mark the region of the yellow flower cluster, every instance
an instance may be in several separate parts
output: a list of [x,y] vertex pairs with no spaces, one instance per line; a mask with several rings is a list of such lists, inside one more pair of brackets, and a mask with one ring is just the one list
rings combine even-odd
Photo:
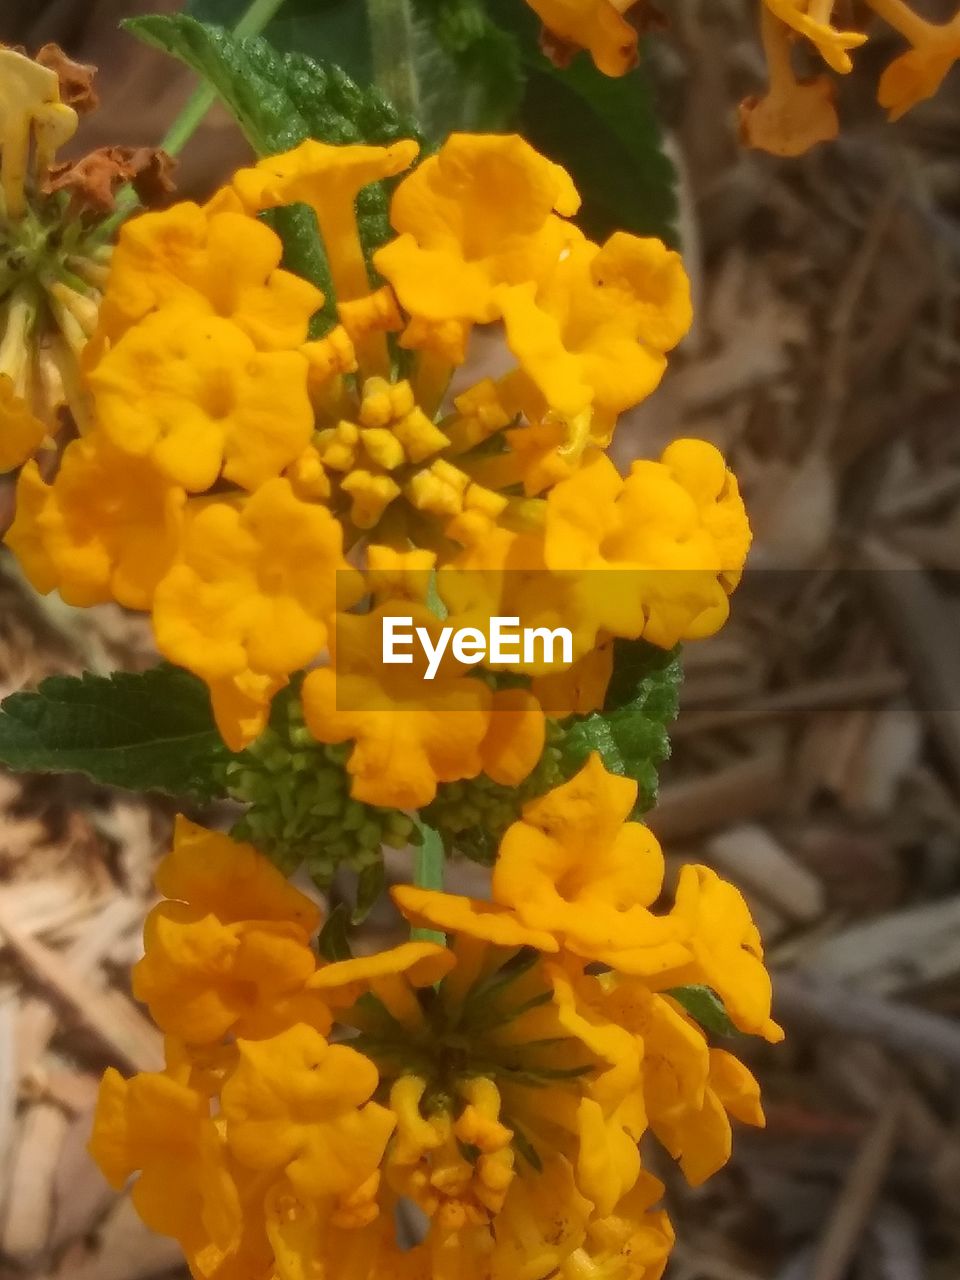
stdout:
[[[570,222],[580,200],[567,173],[515,136],[454,136],[415,168],[416,144],[334,146],[312,141],[239,172],[206,206],[184,203],[130,220],[120,235],[95,335],[83,355],[94,418],[49,484],[33,464],[24,468],[10,543],[34,585],[82,606],[109,599],[150,613],[160,652],[207,682],[223,739],[237,751],[263,731],[272,698],[295,673],[328,654],[328,665],[309,674],[302,691],[307,725],[322,743],[349,743],[353,795],[372,804],[414,807],[430,803],[439,784],[486,775],[513,786],[536,766],[545,739],[542,693],[553,709],[587,711],[602,703],[611,637],[644,638],[665,646],[718,629],[746,555],[750,534],[735,480],[712,445],[682,440],[621,479],[603,453],[620,415],[653,391],[690,320],[689,286],[679,257],[657,240],[616,233],[599,246]],[[498,689],[454,666],[426,686],[417,670],[382,667],[378,632],[383,615],[422,610],[433,575],[452,622],[486,624],[497,613],[570,624],[576,638],[574,662],[566,672],[511,668],[529,687]],[[309,333],[324,299],[316,287],[280,267],[282,242],[258,214],[296,202],[314,210],[334,284],[336,323],[319,339]],[[365,185],[400,176],[389,209],[394,235],[366,262],[354,206]],[[481,325],[502,334],[510,367],[447,398],[448,383]],[[373,596],[376,608],[350,612]]]
[[[637,789],[592,758],[577,777],[528,806],[504,838],[489,903],[407,886],[393,892],[408,920],[450,932],[450,945],[414,941],[367,957],[317,964],[309,940],[320,919],[314,906],[252,848],[179,820],[174,848],[157,873],[164,899],[150,914],[133,986],[167,1036],[167,1069],[126,1080],[111,1069],[102,1085],[91,1148],[115,1187],[134,1173],[133,1202],[148,1225],[179,1240],[196,1280],[367,1280],[386,1275],[419,1280],[583,1280],[658,1280],[674,1239],[666,1213],[654,1207],[663,1187],[642,1168],[638,1142],[648,1129],[698,1185],[729,1159],[732,1117],[753,1126],[764,1123],[756,1080],[731,1052],[713,1047],[673,993],[686,984],[706,984],[721,994],[737,1027],[775,1042],[782,1034],[770,1017],[770,987],[755,926],[739,893],[705,867],[685,867],[670,912],[652,912],[662,887],[663,857],[650,831],[626,819]],[[416,1205],[430,1224],[420,1242],[397,1238],[396,1214],[405,1201]]]
[[[798,77],[792,62],[792,44],[799,39],[815,50],[832,71],[846,75],[854,69],[851,54],[868,40],[868,31],[841,26],[834,18],[835,3],[818,4],[810,0],[764,0],[761,16],[761,33],[768,66],[769,86],[765,95],[745,100],[740,109],[741,132],[746,144],[782,155],[800,155],[818,142],[835,138],[839,131],[833,85],[828,76]],[[960,13],[942,25],[926,20],[903,0],[866,0],[867,7],[904,39],[909,47],[890,62],[880,77],[876,98],[893,121],[936,93],[948,71],[960,55]]]
[[[869,33],[850,17],[851,6],[835,0],[761,0],[761,35],[770,80],[766,94],[746,98],[740,107],[740,129],[744,144],[783,156],[798,156],[819,142],[835,139],[840,131],[833,83],[827,75],[799,76],[794,67],[792,49],[798,41],[813,50],[834,73],[847,74],[854,68],[851,53],[867,42]],[[949,70],[960,56],[960,12],[944,23],[930,22],[902,0],[864,0],[864,9],[873,13],[902,37],[909,47],[890,62],[880,77],[876,96],[893,121],[922,101],[935,95]],[[588,49],[598,69],[609,76],[622,76],[636,64],[638,27],[642,29],[643,0],[526,0],[544,23],[547,52],[562,65],[579,49]]]
[[79,358],[96,325],[100,291],[106,278],[109,248],[87,243],[82,227],[64,219],[61,205],[38,198],[58,148],[71,139],[78,126],[77,110],[61,101],[60,82],[55,68],[0,44],[0,474],[16,468],[58,430],[60,410],[67,406],[78,422],[86,421],[87,409],[79,372]]

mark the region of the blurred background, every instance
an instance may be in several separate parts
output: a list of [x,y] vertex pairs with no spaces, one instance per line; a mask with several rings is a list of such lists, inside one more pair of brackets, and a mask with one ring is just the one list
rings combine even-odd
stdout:
[[[730,1166],[695,1193],[670,1178],[668,1193],[679,1236],[670,1280],[958,1280],[960,1272],[960,440],[956,417],[960,382],[960,76],[896,127],[887,125],[871,99],[878,71],[896,47],[874,39],[841,90],[842,140],[788,162],[738,148],[735,104],[763,80],[753,7],[744,0],[671,0],[668,33],[649,42],[671,152],[680,172],[683,247],[697,298],[697,321],[660,390],[619,431],[618,461],[653,453],[678,434],[706,436],[726,451],[746,494],[757,541],[730,624],[716,640],[688,646],[681,713],[653,824],[671,860],[711,863],[745,890],[764,932],[786,1044],[744,1049],[764,1086],[768,1129],[738,1132]],[[183,1276],[174,1244],[145,1232],[126,1199],[108,1191],[84,1151],[99,1074],[109,1062],[129,1071],[156,1066],[159,1037],[128,994],[154,867],[170,832],[171,804],[98,789],[80,779],[0,775],[0,1280],[156,1280]],[[119,18],[178,5],[110,0],[2,0],[0,40],[34,49],[50,39],[98,67],[103,110],[84,122],[79,146],[157,142],[194,85],[191,75],[117,30]],[[149,666],[155,659],[143,620],[111,607],[79,612],[32,595],[5,554],[0,557],[0,696],[57,672]],[[204,197],[248,152],[229,118],[215,110],[185,151],[178,177],[181,193]],[[384,917],[368,941],[381,943],[394,926]],[[470,866],[450,880],[475,884]]]

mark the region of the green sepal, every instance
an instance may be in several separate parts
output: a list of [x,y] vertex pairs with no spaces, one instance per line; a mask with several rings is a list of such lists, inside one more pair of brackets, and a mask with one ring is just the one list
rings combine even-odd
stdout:
[[225,795],[224,768],[231,756],[216,730],[206,686],[192,674],[166,663],[139,673],[116,672],[111,675],[52,676],[41,682],[35,692],[17,692],[0,703],[0,763],[15,771],[81,773],[96,782],[135,791],[157,791],[171,796],[207,801]]
[[349,908],[341,902],[330,912],[319,933],[317,943],[318,951],[323,958],[332,963],[353,958],[348,935],[351,914]]
[[358,871],[355,908],[351,914],[351,924],[356,925],[363,923],[384,892],[386,881],[386,873],[383,859],[379,852],[375,858]]
[[704,1030],[721,1037],[735,1037],[741,1034],[730,1020],[722,1001],[712,988],[702,985],[687,985],[665,990],[664,994],[673,998]]

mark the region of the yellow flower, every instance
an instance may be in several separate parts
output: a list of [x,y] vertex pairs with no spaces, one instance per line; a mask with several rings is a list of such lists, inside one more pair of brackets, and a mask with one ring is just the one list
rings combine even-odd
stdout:
[[96,326],[100,293],[111,251],[97,228],[82,218],[49,181],[56,150],[71,139],[79,123],[76,109],[61,100],[60,69],[89,70],[70,63],[56,45],[45,46],[34,59],[0,44],[0,206],[3,222],[3,251],[0,272],[0,473],[15,469],[57,433],[69,412],[82,432],[89,424],[87,398],[80,382],[79,358]]
[[[550,570],[545,562],[542,523],[544,504],[537,501],[529,527],[519,531],[497,524],[483,509],[466,511],[448,523],[446,533],[461,543],[463,550],[437,572],[438,593],[459,625],[472,625],[487,635],[492,616],[521,619],[519,625],[526,629],[567,627],[571,632],[573,661],[589,653],[594,643],[596,628],[590,629],[591,618],[582,619],[575,614],[576,599],[571,590],[578,585],[578,575]],[[488,661],[487,666],[536,676],[557,674],[562,671],[559,652],[549,655],[546,646],[535,645],[528,661],[521,652],[518,660],[499,663]],[[513,520],[516,507],[505,512],[504,520]],[[525,512],[519,511],[517,523],[523,527]]]
[[395,601],[408,600],[422,604],[426,601],[429,592],[432,573],[436,562],[436,554],[432,551],[416,548],[400,551],[388,546],[373,544],[367,546],[365,578],[374,598]]
[[704,441],[692,439],[678,439],[667,446],[659,460],[695,504],[701,524],[713,541],[721,562],[720,580],[729,592],[738,584],[751,541],[751,533],[735,475],[726,467],[723,457],[713,446]]
[[[848,51],[858,48],[867,41],[867,34],[857,31],[846,31],[835,28],[829,20],[834,4],[832,0],[825,5],[815,5],[809,0],[764,0],[765,4],[778,19],[794,31],[810,40],[828,65],[835,71],[842,74],[850,72],[853,66]],[[819,17],[820,13],[825,13],[825,18]]]
[[494,781],[506,786],[516,786],[528,776],[541,758],[545,742],[546,727],[544,713],[536,696],[528,690],[520,688],[503,688],[493,693],[487,731],[480,745],[483,772]]
[[307,361],[298,350],[258,351],[249,336],[232,321],[206,313],[195,305],[177,302],[150,314],[127,331],[88,374],[100,426],[119,450],[150,459],[172,479],[194,493],[208,489],[220,476],[253,490],[295,460],[308,445],[314,417],[306,391]]
[[[13,274],[11,282],[0,282],[0,430],[0,474],[15,469],[58,431],[60,410],[68,404],[80,429],[86,425],[82,392],[78,385],[75,354],[86,341],[86,333],[65,304],[66,300],[89,320],[89,311],[96,315],[95,290],[91,289],[89,298],[65,287],[62,282],[45,279],[48,306],[41,303],[40,281],[32,280],[26,268],[20,278]],[[8,245],[8,260],[15,259],[20,250],[15,242]],[[61,332],[49,332],[52,323],[56,329],[69,328],[71,341],[67,342]]]
[[194,1274],[213,1275],[212,1263],[236,1249],[243,1230],[240,1196],[231,1175],[221,1137],[210,1115],[208,1099],[164,1074],[140,1074],[127,1082],[111,1067],[102,1080],[90,1145],[91,1154],[112,1186],[119,1191],[132,1173],[140,1171],[131,1193],[133,1205],[149,1229],[177,1239],[191,1263],[207,1264]]
[[[167,899],[152,910],[145,925],[145,955],[132,972],[135,995],[149,1005],[153,1018],[164,1031],[192,1044],[210,1044],[232,1029],[246,1035],[269,1033],[275,1020],[289,1014],[290,1002],[302,993],[317,964],[308,940],[320,920],[317,907],[287,882],[280,872],[252,847],[178,819],[173,849],[158,869],[155,883]],[[330,1020],[320,999],[308,998],[295,1003],[300,1016],[310,1016],[326,1029]]]
[[910,41],[912,47],[892,61],[881,76],[878,88],[878,101],[889,113],[891,121],[898,119],[918,103],[935,95],[947,74],[960,56],[960,13],[945,24],[929,23],[915,14],[900,0],[875,0],[876,11]]
[[774,16],[770,8],[763,6],[761,10],[761,33],[768,70],[769,88],[765,95],[746,97],[739,106],[739,121],[741,140],[745,145],[783,156],[796,156],[804,153],[817,143],[834,139],[840,130],[835,103],[836,94],[832,81],[826,76],[798,79],[793,67],[790,28]]
[[[488,1221],[491,1213],[499,1213],[514,1177],[514,1155],[510,1145],[513,1132],[499,1121],[500,1096],[495,1084],[490,1079],[476,1078],[461,1081],[458,1089],[461,1112],[456,1119],[450,1109],[421,1112],[428,1081],[416,1075],[402,1075],[392,1086],[388,1101],[397,1118],[396,1134],[384,1168],[390,1185],[400,1195],[406,1195],[427,1214],[438,1217],[441,1228],[456,1225],[481,1225]],[[464,1145],[475,1148],[479,1154],[471,1160],[462,1151]]]
[[176,553],[186,494],[148,461],[121,453],[102,434],[95,432],[68,444],[53,483],[47,486],[33,461],[23,468],[18,483],[16,517],[6,539],[33,585],[44,594],[56,588],[67,603],[83,607],[111,600],[135,609],[149,609],[155,588]]
[[414,469],[448,447],[449,441],[442,431],[430,421],[416,403],[409,381],[391,383],[378,375],[364,380],[355,421],[342,417],[335,425],[323,428],[316,434],[316,454],[323,468],[350,503],[349,521],[358,529],[371,529],[379,523],[386,510],[404,491],[413,506],[422,509],[430,508],[430,491],[438,488],[437,468],[446,468],[460,483],[455,486],[453,511],[461,510],[470,480],[439,459],[421,470]]
[[654,835],[642,824],[625,821],[636,800],[636,783],[608,773],[596,753],[573,779],[525,806],[522,819],[506,830],[492,877],[492,900],[513,910],[524,923],[558,936],[568,949],[586,958],[610,964],[622,972],[653,973],[668,969],[688,953],[683,944],[683,931],[648,910],[661,891],[664,859]]
[[431,987],[440,982],[455,964],[455,957],[445,948],[433,943],[411,941],[385,951],[322,966],[308,981],[308,989],[319,992],[331,1006],[340,1009],[353,1005],[367,992],[372,993],[397,1022],[420,1022],[420,1011],[413,993],[418,988]]
[[13,379],[5,372],[0,371],[0,474],[13,470],[33,454],[43,441],[47,433],[44,423],[34,414],[22,395],[17,392]]
[[656,388],[666,367],[666,353],[685,335],[692,317],[688,280],[679,255],[666,249],[662,242],[617,232],[601,247],[580,237],[538,290],[532,284],[498,290],[509,346],[552,410],[569,420],[593,406],[596,422],[594,433],[603,441],[620,413],[641,401]]
[[638,31],[624,15],[638,0],[526,0],[542,21],[547,31],[561,42],[561,55],[563,44],[589,50],[597,68],[605,74],[614,77],[622,76],[636,64]]
[[185,201],[160,212],[148,213],[128,220],[122,228],[112,258],[107,295],[100,311],[100,338],[114,344],[130,328],[161,307],[181,303],[234,322],[261,351],[293,350],[306,339],[310,317],[323,303],[323,295],[311,284],[279,267],[283,249],[279,236],[262,222],[240,212],[222,211]]
[[485,900],[473,899],[449,893],[440,893],[410,885],[396,885],[391,888],[391,896],[406,919],[413,925],[432,928],[506,948],[529,946],[546,953],[557,951],[559,945],[551,933],[525,926],[511,910]]
[[255,213],[265,209],[302,202],[314,210],[331,269],[338,305],[371,293],[370,283],[356,226],[355,203],[359,191],[370,183],[399,174],[413,163],[419,149],[415,142],[407,139],[385,147],[358,145],[336,146],[308,139],[290,152],[261,160],[254,168],[239,170],[232,183],[248,212]]
[[531,687],[545,713],[553,718],[562,719],[572,715],[585,715],[602,709],[613,669],[614,650],[612,642],[599,644],[565,670],[543,674],[534,678]]
[[[298,999],[287,1002],[265,986],[258,993],[261,1032],[252,1038],[236,1023],[237,1042],[196,1046],[168,1040],[168,1074],[125,1083],[113,1074],[104,1083],[94,1143],[97,1158],[115,1183],[142,1167],[146,1214],[172,1148],[185,1169],[188,1191],[159,1226],[181,1238],[197,1280],[299,1280],[393,1276],[400,1280],[539,1280],[548,1273],[572,1280],[595,1274],[618,1280],[657,1280],[674,1238],[668,1220],[653,1208],[664,1188],[642,1169],[638,1144],[649,1122],[693,1183],[701,1181],[729,1155],[730,1117],[762,1125],[756,1081],[730,1053],[709,1049],[703,1032],[669,995],[657,994],[641,976],[625,976],[557,951],[555,937],[524,927],[517,910],[400,885],[394,893],[406,912],[459,930],[450,949],[425,941],[323,966],[307,979]],[[262,905],[267,924],[291,923],[312,912],[276,872],[236,845],[186,825],[159,876],[161,887],[227,925]],[[624,847],[605,857],[614,802],[590,799],[604,780],[590,772],[559,801],[536,812],[544,837],[567,846],[593,823],[599,847],[581,848],[582,908],[590,911],[588,860],[596,861],[600,900],[615,882],[627,887],[618,900],[655,893],[654,883],[639,887]],[[183,1114],[163,1100],[162,1151],[129,1136],[142,1119],[133,1107],[153,1101],[143,1081],[160,1080]],[[326,1000],[354,1039],[335,1043],[301,1017],[304,996]],[[414,1202],[429,1219],[423,1242],[403,1252],[393,1229],[399,1200]]]
[[604,1280],[661,1280],[676,1237],[666,1213],[649,1209],[663,1195],[663,1185],[645,1171],[635,1187],[623,1197],[611,1214],[587,1222],[584,1243],[562,1263],[558,1272],[560,1280],[579,1280],[586,1275]]
[[392,1112],[371,1100],[379,1081],[377,1069],[368,1058],[345,1045],[330,1045],[315,1029],[298,1023],[268,1040],[254,1042],[238,1041],[240,1062],[222,1089],[221,1102],[230,1151],[248,1169],[285,1175],[299,1194],[315,1201],[341,1202],[371,1185],[396,1122]]
[[338,614],[336,635],[331,645],[333,666],[309,672],[301,690],[307,726],[318,741],[330,743],[350,741],[354,743],[347,765],[353,796],[368,803],[399,808],[416,808],[432,801],[438,784],[478,775],[483,767],[482,745],[490,726],[491,691],[484,683],[463,674],[463,669],[446,655],[434,680],[424,681],[426,661],[422,651],[414,651],[412,666],[385,666],[382,661],[382,619],[394,615],[411,616],[414,625],[427,628],[435,644],[440,623],[423,605],[387,603],[365,616]]
[[641,636],[667,649],[680,640],[712,635],[727,619],[727,594],[737,582],[750,541],[749,527],[736,484],[714,447],[702,441],[680,441],[669,447],[660,462],[635,461],[625,481],[604,454],[592,457],[580,470],[549,492],[546,508],[545,562],[552,571],[574,570],[572,617],[590,640],[600,631],[633,639]]
[[[5,212],[8,218],[20,218],[26,210],[25,181],[32,168],[33,176],[44,176],[57,148],[67,142],[76,131],[78,120],[76,111],[61,102],[59,79],[55,71],[8,47],[0,47],[0,182]],[[31,148],[34,152],[31,166]]]
[[509,930],[510,916],[521,929],[553,938],[576,956],[610,965],[625,973],[657,975],[690,961],[681,917],[655,917],[648,908],[660,894],[664,859],[653,834],[639,823],[625,822],[636,801],[636,782],[607,773],[596,753],[573,779],[525,806],[522,819],[507,829],[492,876],[492,904],[479,904],[458,896],[398,886],[392,893],[401,909],[421,923],[491,941],[495,930]]
[[594,995],[592,1008],[634,1038],[642,1050],[642,1086],[644,1110],[655,1135],[680,1165],[691,1184],[698,1186],[727,1162],[731,1148],[731,1130],[727,1110],[748,1124],[763,1125],[758,1086],[746,1068],[727,1052],[710,1050],[702,1030],[667,996],[656,994],[640,979],[611,974],[602,980],[602,992]]
[[582,1239],[591,1211],[590,1201],[578,1191],[571,1163],[563,1156],[550,1154],[543,1162],[543,1168],[537,1172],[522,1167],[521,1174],[512,1185],[498,1218],[495,1244],[490,1261],[491,1280],[532,1280],[555,1273],[564,1260],[571,1256]]
[[721,997],[732,1021],[741,1031],[762,1036],[774,1044],[783,1038],[783,1031],[771,1018],[771,980],[763,964],[763,951],[759,933],[740,892],[708,867],[689,865],[682,868],[672,915],[683,927],[694,961],[668,984],[681,985],[687,982],[708,984]]
[[[838,29],[832,22],[835,0],[816,5],[809,0],[764,0],[761,16],[761,33],[769,71],[770,87],[766,96],[747,98],[740,106],[741,131],[744,142],[780,155],[796,156],[818,142],[837,136],[838,124],[831,86],[825,76],[798,80],[792,64],[791,39],[796,33],[808,39],[832,69],[842,74],[852,70],[850,51],[866,42],[866,32]],[[914,11],[905,0],[867,0],[867,7],[903,37],[911,47],[890,61],[880,78],[877,97],[880,105],[887,109],[891,120],[897,120],[919,102],[935,95],[948,72],[960,56],[960,13],[941,23],[932,22]]]
[[[285,1179],[271,1187],[265,1199],[266,1228],[276,1268],[264,1273],[272,1280],[369,1280],[376,1276],[389,1276],[391,1280],[428,1280],[424,1272],[411,1262],[411,1250],[402,1250],[396,1241],[392,1213],[380,1215],[361,1230],[354,1229],[349,1210],[329,1212],[308,1197],[300,1197]],[[248,1275],[239,1275],[235,1280],[248,1280]]]
[[251,737],[236,714],[234,688],[256,706],[258,688],[247,677],[263,680],[263,712],[269,705],[269,698],[289,673],[313,661],[328,641],[328,622],[339,603],[354,604],[364,589],[360,578],[342,557],[342,528],[326,508],[302,502],[294,495],[289,481],[279,478],[267,481],[241,507],[213,501],[191,519],[184,534],[178,559],[156,589],[153,618],[158,647],[169,659],[195,672],[210,684],[219,726],[226,741],[239,750]]
[[392,285],[403,307],[415,317],[431,322],[489,322],[499,317],[498,285],[542,280],[555,266],[576,230],[555,215],[571,216],[579,206],[579,198],[567,172],[542,156],[518,136],[452,134],[437,154],[428,158],[396,188],[391,205],[391,224],[399,235],[374,254],[375,265]]
[[732,1147],[732,1133],[728,1112],[745,1123],[760,1127],[765,1123],[759,1100],[759,1086],[750,1072],[732,1054],[712,1048],[709,1052],[709,1073],[703,1091],[701,1104],[675,1108],[671,1113],[661,1113],[654,1125],[658,1137],[673,1158],[678,1159],[682,1170],[691,1186],[701,1185],[728,1161]]

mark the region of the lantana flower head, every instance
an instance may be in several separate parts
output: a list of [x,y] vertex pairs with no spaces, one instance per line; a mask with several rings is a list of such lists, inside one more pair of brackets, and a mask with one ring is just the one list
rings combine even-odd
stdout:
[[[798,39],[808,44],[833,72],[844,75],[854,70],[852,54],[867,42],[869,30],[845,29],[834,15],[837,4],[816,5],[804,0],[764,0],[761,32],[769,69],[769,90],[765,96],[747,100],[741,108],[741,129],[746,143],[783,155],[796,155],[820,141],[836,137],[839,127],[829,80],[823,76],[800,79],[794,71],[789,44]],[[866,6],[903,38],[909,47],[892,59],[880,76],[876,97],[892,121],[936,93],[949,70],[960,55],[960,13],[944,23],[933,23],[912,9],[904,0],[866,0]]]
[[492,917],[499,916],[553,936],[559,949],[586,963],[601,963],[619,975],[643,977],[656,990],[697,982],[718,991],[730,978],[737,989],[729,994],[731,1019],[743,1030],[777,1042],[783,1033],[770,1017],[771,991],[758,932],[740,892],[707,868],[687,867],[678,886],[675,907],[665,916],[651,910],[661,893],[664,862],[658,842],[646,826],[627,820],[636,800],[636,783],[608,772],[596,753],[575,777],[525,806],[521,819],[510,827],[502,840],[491,883],[492,902],[478,909],[472,900],[401,885],[392,890],[398,906],[420,926],[450,928],[456,901],[459,932],[487,939]]
[[74,138],[81,114],[96,108],[97,98],[92,86],[95,68],[72,62],[57,45],[47,43],[34,56],[0,45],[0,390],[0,473],[11,471],[42,450],[53,451],[56,436],[73,425],[83,432],[90,426],[90,405],[81,370],[95,332],[112,250],[100,227],[104,215],[112,210],[114,190],[127,179],[139,183],[149,170],[158,193],[165,184],[169,157],[151,148],[103,148],[79,159],[57,161],[57,151]]
[[[31,470],[21,482],[21,512],[12,538],[39,587],[151,610],[160,651],[207,681],[224,740],[237,751],[263,731],[272,699],[294,671],[324,660],[334,612],[352,608],[363,594],[363,578],[351,590],[344,554],[382,597],[384,555],[426,555],[439,576],[449,566],[499,575],[523,553],[542,613],[563,613],[568,596],[549,581],[560,566],[548,510],[553,491],[589,463],[623,411],[651,392],[689,322],[689,291],[679,258],[656,241],[619,234],[595,246],[569,221],[580,200],[568,174],[518,137],[455,135],[411,172],[416,144],[341,147],[312,141],[243,170],[203,207],[188,202],[129,221],[121,233],[99,323],[83,357],[93,412],[91,427],[48,486]],[[476,734],[436,719],[434,737],[456,744],[457,764],[433,765],[417,786],[400,788],[408,802],[426,802],[438,780],[485,774],[508,785],[529,773],[544,733],[536,692],[501,694],[471,680],[467,686],[481,711]],[[339,323],[312,338],[311,319],[325,303],[317,289],[280,268],[281,242],[256,215],[296,201],[312,206],[327,250]],[[473,327],[502,319],[518,365],[499,379],[485,379],[446,403],[443,393]],[[351,767],[355,797],[386,795],[386,760],[382,721],[335,731],[327,719],[321,741],[355,741]],[[395,235],[373,255],[385,284],[371,279],[356,220],[356,198],[367,184],[389,178],[396,182],[390,209]],[[579,661],[594,647],[603,619],[577,619]],[[117,474],[110,502],[95,492],[98,472],[109,464]],[[139,565],[123,546],[126,527],[150,550]],[[729,568],[704,549],[705,583]],[[403,377],[393,371],[398,342],[408,349]],[[317,672],[308,685],[312,697],[334,677]],[[480,610],[496,603],[486,591],[472,600]],[[731,574],[739,570],[745,546],[737,556],[730,541]]]
[[[473,906],[452,894],[396,890],[397,902],[416,920],[441,920],[455,931],[446,944],[413,942],[353,960],[321,963],[308,948],[280,992],[267,964],[259,974],[245,968],[242,1007],[227,1000],[235,1016],[199,1022],[189,1011],[222,1007],[241,970],[210,965],[204,948],[186,944],[174,955],[156,927],[148,926],[142,972],[169,973],[174,960],[183,1008],[151,1004],[164,1021],[175,1019],[165,1071],[124,1080],[114,1071],[103,1081],[92,1152],[115,1184],[138,1171],[134,1201],[150,1225],[180,1240],[196,1277],[271,1273],[297,1280],[317,1261],[364,1280],[386,1273],[414,1277],[576,1275],[595,1265],[648,1280],[661,1274],[674,1238],[667,1216],[655,1206],[663,1187],[642,1166],[638,1143],[649,1128],[696,1186],[729,1157],[731,1120],[763,1124],[755,1080],[730,1052],[711,1048],[703,1031],[653,975],[592,963],[572,949],[582,941],[574,913],[599,921],[612,910],[606,940],[620,956],[630,953],[638,920],[658,892],[663,862],[651,848],[633,850],[630,831],[650,842],[638,824],[623,821],[630,783],[608,776],[594,760],[581,776],[530,810],[501,852],[507,873],[491,903]],[[161,919],[215,925],[242,940],[257,934],[301,946],[317,922],[316,910],[253,850],[183,823],[157,883],[169,898],[154,909]],[[591,872],[589,859],[558,873],[558,893],[541,878],[546,858],[563,861],[593,823],[604,853]],[[418,1206],[428,1223],[423,1241],[404,1251],[395,1237],[394,1214],[403,1198]],[[731,991],[742,978],[735,959],[713,943],[712,981]],[[701,928],[678,899],[676,918],[691,949]],[[162,1199],[161,1183],[179,1161],[178,1194]],[[525,905],[549,927],[540,932],[523,924]],[[143,1107],[164,1123],[147,1123]]]

